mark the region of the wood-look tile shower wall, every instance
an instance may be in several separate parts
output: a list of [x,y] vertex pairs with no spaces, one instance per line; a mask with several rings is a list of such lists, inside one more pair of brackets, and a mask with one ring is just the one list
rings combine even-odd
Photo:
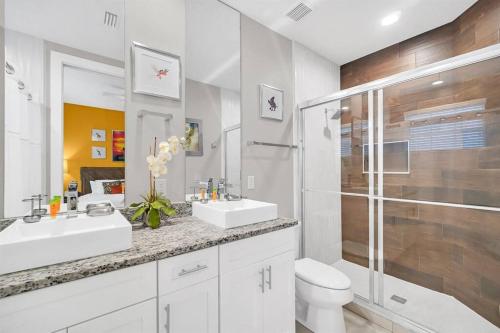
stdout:
[[[417,80],[384,89],[384,121],[385,141],[409,140],[411,145],[411,131],[428,125],[430,136],[434,124],[447,124],[463,127],[467,120],[479,123],[480,138],[470,147],[442,149],[415,147],[410,149],[410,174],[384,175],[384,194],[389,197],[495,207],[500,207],[500,60],[492,60],[436,76]],[[384,259],[386,273],[455,297],[500,328],[500,213],[470,209],[406,203],[386,202],[384,209]],[[452,23],[451,23],[347,64],[341,67],[341,85],[344,89],[500,42],[500,0],[480,0]],[[367,193],[367,175],[362,173],[362,143],[366,144],[365,135],[362,124],[367,118],[367,102],[365,95],[353,104],[355,98],[350,99],[351,109],[342,116],[342,124],[353,129],[350,135],[351,155],[342,159],[342,191]],[[342,224],[343,258],[367,266],[368,242],[368,203],[365,198],[343,196],[342,201]],[[417,112],[429,114],[454,107],[477,105],[484,105],[482,112],[467,112],[457,116],[433,117],[423,123],[407,120],[405,116]],[[443,85],[433,86],[432,81],[443,80]],[[405,154],[401,151],[393,154]]]

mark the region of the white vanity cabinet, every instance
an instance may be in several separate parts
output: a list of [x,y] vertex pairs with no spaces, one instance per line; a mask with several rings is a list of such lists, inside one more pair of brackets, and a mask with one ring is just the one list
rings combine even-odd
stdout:
[[294,331],[294,228],[289,228],[148,263],[97,275],[0,299],[0,333],[88,333],[156,333],[289,333]]
[[218,246],[159,261],[158,266],[159,303],[158,314],[158,325],[160,333],[218,333]]
[[285,333],[294,332],[294,294],[294,237],[293,228],[266,234],[220,246],[220,333],[259,333]]
[[151,333],[156,333],[156,299],[151,299],[151,300],[134,305],[88,321],[68,328],[67,333]]

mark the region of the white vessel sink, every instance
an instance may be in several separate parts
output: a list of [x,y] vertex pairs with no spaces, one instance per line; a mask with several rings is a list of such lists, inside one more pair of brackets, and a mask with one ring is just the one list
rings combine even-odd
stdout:
[[243,199],[238,201],[210,201],[204,204],[199,202],[193,202],[192,207],[192,215],[204,221],[223,228],[232,228],[275,219],[278,217],[277,206],[276,204],[257,201],[247,199]]
[[17,220],[0,233],[0,274],[4,274],[17,271],[100,255],[128,249],[132,246],[132,230],[131,225],[117,209],[112,215],[99,217],[89,217],[85,214],[81,214],[74,218],[69,219],[64,216],[58,216],[55,220],[44,216],[41,221],[36,223],[26,223],[21,219]]

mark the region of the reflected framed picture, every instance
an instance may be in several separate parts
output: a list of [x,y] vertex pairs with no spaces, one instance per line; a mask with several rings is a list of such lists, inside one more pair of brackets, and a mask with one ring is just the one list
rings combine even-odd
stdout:
[[97,147],[93,146],[92,149],[92,159],[106,159],[106,148],[104,147]]
[[132,72],[133,88],[133,92],[136,93],[172,99],[178,101],[181,99],[181,61],[179,56],[163,51],[150,48],[134,41],[133,45],[132,60],[133,68]]
[[115,162],[124,162],[125,160],[125,131],[121,130],[113,130],[112,133],[112,160]]
[[203,137],[202,120],[200,119],[186,118],[185,129],[185,135],[187,146],[185,149],[186,156],[203,156]]
[[92,129],[91,138],[93,142],[105,142],[106,140],[106,131],[101,129]]
[[260,84],[260,117],[282,121],[283,119],[283,111],[284,95],[284,91],[280,89],[264,84]]

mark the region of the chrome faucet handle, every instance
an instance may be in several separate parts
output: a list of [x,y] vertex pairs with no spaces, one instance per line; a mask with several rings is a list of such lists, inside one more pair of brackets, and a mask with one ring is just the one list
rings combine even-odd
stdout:
[[22,202],[31,202],[31,206],[30,215],[27,215],[23,217],[23,221],[27,223],[31,223],[38,222],[41,220],[41,215],[39,214],[35,214],[34,204],[35,198],[33,197],[30,198],[24,199],[23,198]]
[[45,194],[38,194],[36,195],[32,195],[32,198],[38,200],[38,208],[36,209],[32,209],[32,215],[43,215],[47,214],[47,209],[41,207],[42,205],[42,198],[47,197],[49,196]]

